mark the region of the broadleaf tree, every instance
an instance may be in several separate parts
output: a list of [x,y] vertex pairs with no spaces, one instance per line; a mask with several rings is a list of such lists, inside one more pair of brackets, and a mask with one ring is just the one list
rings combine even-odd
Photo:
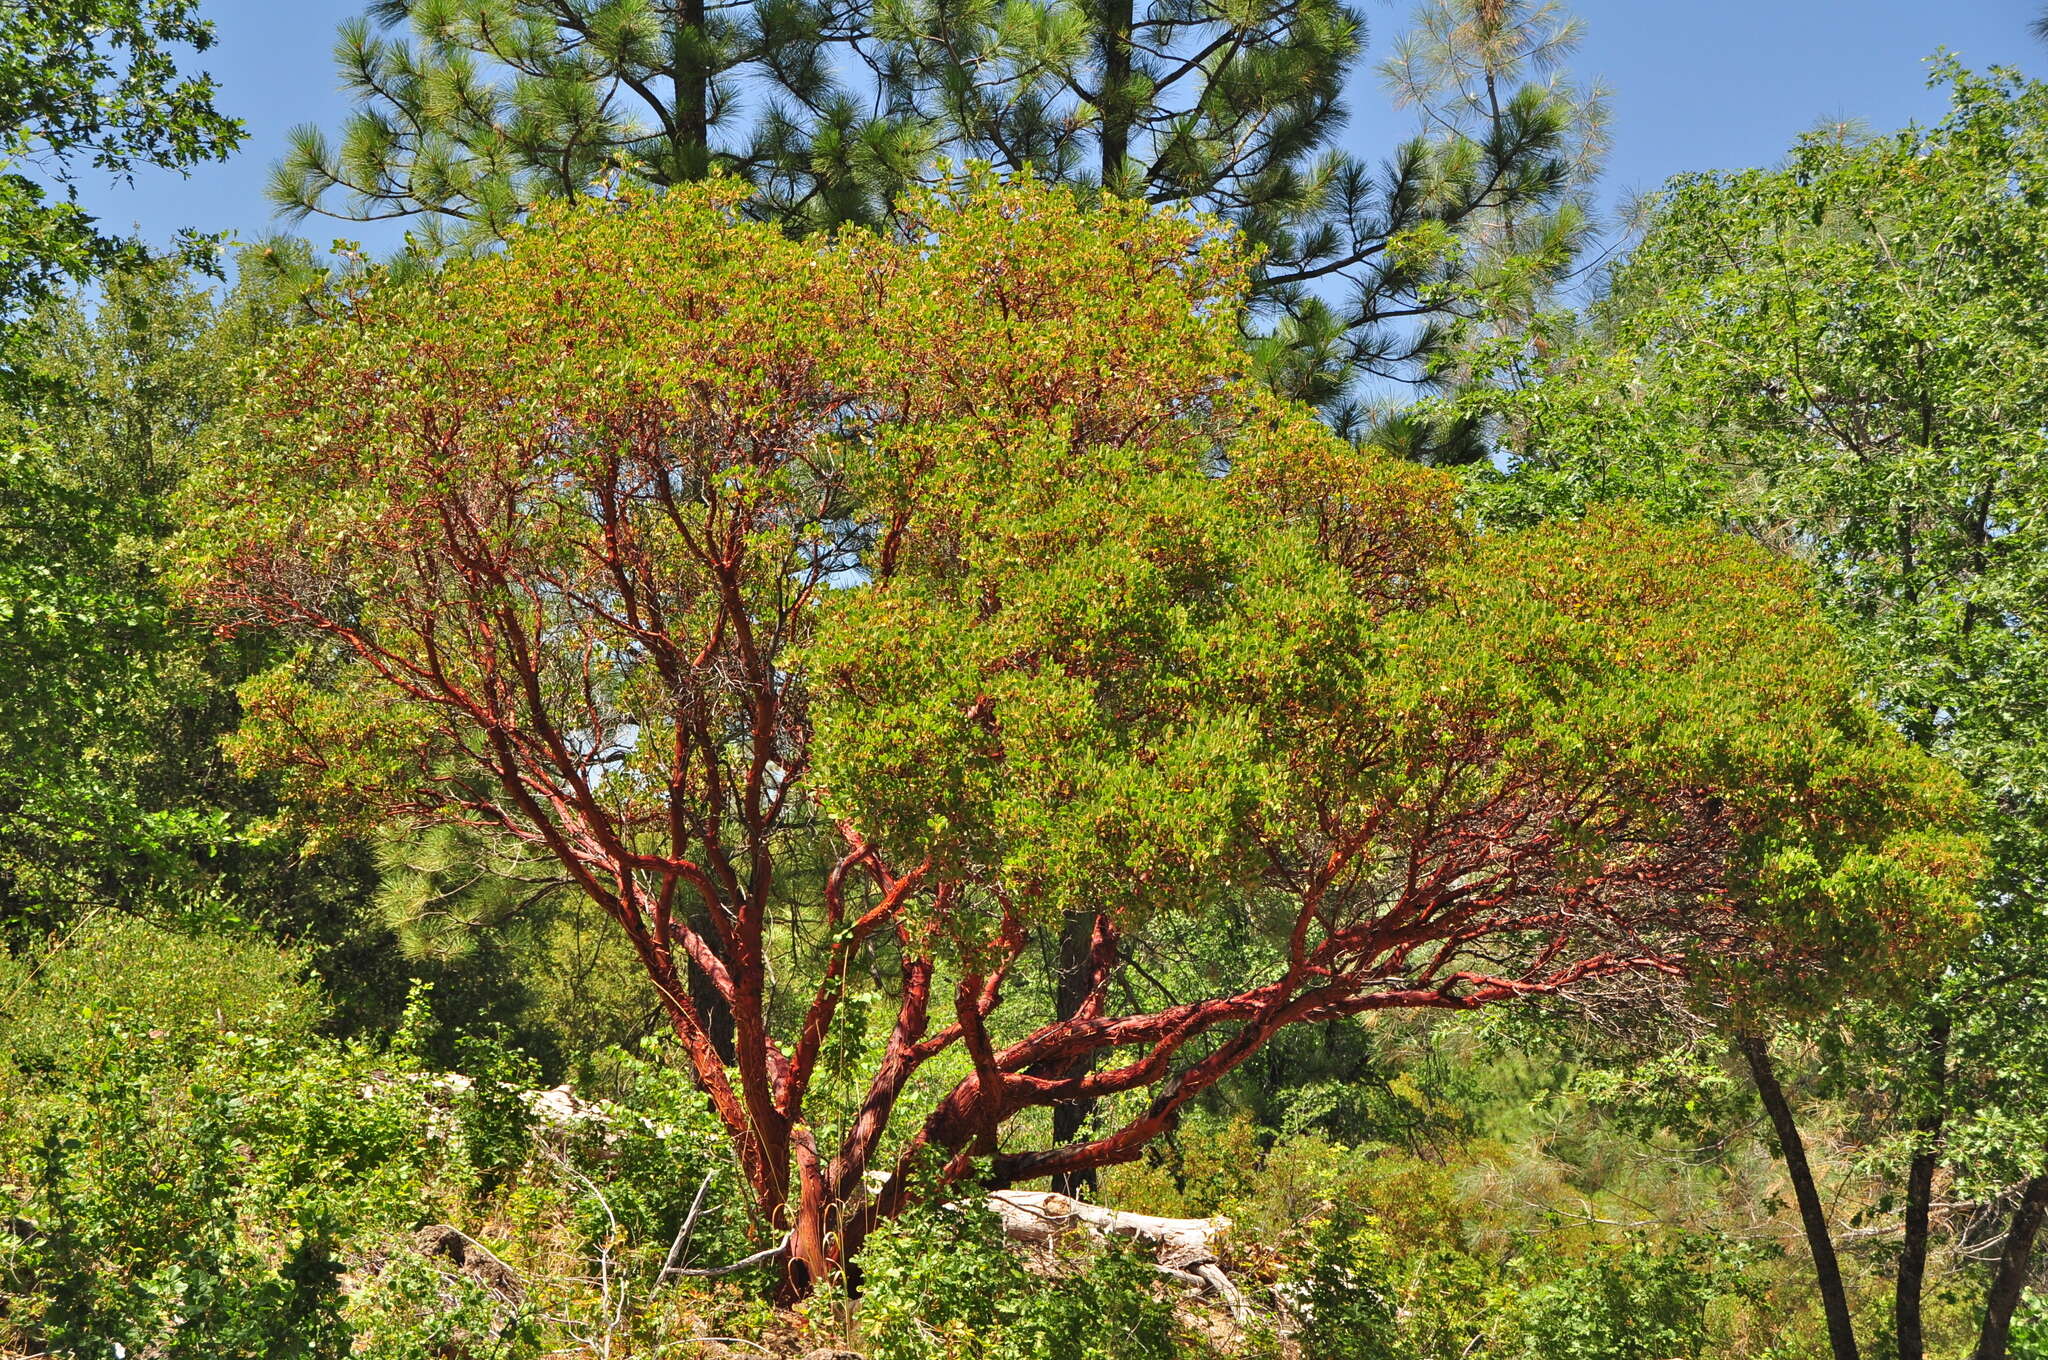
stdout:
[[198,657],[173,625],[147,556],[168,529],[163,497],[175,476],[175,459],[208,404],[200,337],[211,319],[206,301],[168,266],[108,279],[105,304],[97,321],[69,299],[48,300],[25,318],[39,351],[16,371],[21,379],[0,424],[0,613],[8,703],[0,720],[0,920],[11,934],[66,924],[119,887],[125,906],[142,908],[148,895],[121,867],[146,861],[187,833],[205,835],[208,813],[172,816],[150,796],[157,735],[177,724],[175,693],[186,700]]
[[[2048,87],[2005,69],[1978,76],[1946,60],[1934,72],[1952,98],[1940,122],[1862,141],[1816,133],[1779,168],[1683,178],[1664,192],[1645,237],[1591,317],[1560,328],[1545,364],[1489,391],[1491,411],[1511,433],[1512,471],[1483,479],[1482,512],[1503,526],[1574,514],[1607,501],[1630,500],[1663,518],[1710,518],[1811,563],[1822,600],[1888,717],[1917,744],[1956,764],[1982,794],[1991,858],[1968,943],[1910,1003],[1863,1014],[1836,1059],[1850,1085],[1891,1092],[1899,1111],[1893,1184],[1903,1211],[1891,1326],[1904,1360],[1926,1353],[1920,1297],[1942,1226],[1937,1177],[2005,1205],[2011,1226],[1987,1289],[1976,1356],[2001,1358],[2048,1196],[2048,1037],[2037,1002],[2048,977],[2048,654],[2044,649],[2048,464],[2038,414],[2048,402],[2048,270]],[[1837,1326],[1837,1355],[1854,1346]]]
[[[1380,72],[1402,104],[1417,108],[1425,126],[1380,165],[1342,146],[1346,86],[1364,63],[1365,19],[1342,0],[1258,3],[935,3],[889,0],[874,10],[886,89],[950,154],[1150,203],[1192,206],[1217,216],[1259,251],[1243,325],[1259,377],[1279,393],[1316,404],[1337,431],[1428,463],[1462,464],[1481,453],[1470,423],[1412,420],[1400,399],[1416,385],[1457,379],[1447,362],[1468,329],[1525,315],[1575,259],[1591,228],[1579,197],[1597,172],[1604,115],[1598,90],[1574,87],[1561,73],[1580,29],[1556,4],[1504,0],[1429,0]],[[1082,912],[1065,923],[1058,945],[1054,987],[1063,1010],[1080,1005],[1092,928]],[[1063,1138],[1080,1132],[1086,1109],[1060,1109],[1054,1127]]]
[[[179,652],[147,562],[147,544],[165,531],[161,500],[174,450],[201,402],[187,356],[206,310],[170,267],[150,263],[143,245],[107,233],[77,199],[89,177],[123,178],[142,168],[179,170],[228,155],[242,138],[241,124],[218,111],[212,79],[180,69],[181,59],[209,48],[213,32],[190,0],[41,0],[0,10],[0,431],[0,685],[8,695],[0,727],[0,927],[17,943],[23,929],[66,921],[137,878],[123,872],[196,835],[203,842],[216,819],[204,809],[167,807],[153,789],[147,724],[176,722],[156,667]],[[96,322],[64,290],[115,271]]]
[[306,855],[303,841],[260,834],[277,809],[271,788],[239,777],[223,758],[218,741],[239,720],[233,687],[267,662],[271,640],[253,633],[218,639],[166,594],[161,550],[175,523],[168,502],[190,464],[197,436],[233,390],[228,376],[268,332],[292,324],[294,299],[262,268],[220,296],[174,261],[158,261],[102,277],[92,298],[48,298],[20,321],[26,343],[11,398],[0,410],[0,680],[9,699],[0,708],[0,938],[12,949],[76,929],[88,918],[118,912],[181,925],[260,923],[311,946],[349,1025],[402,1004],[402,983],[346,905],[359,888],[349,853]]
[[[216,86],[207,74],[187,75],[178,66],[179,48],[201,54],[213,44],[213,26],[199,17],[197,0],[38,0],[0,10],[0,183],[0,319],[12,319],[68,282],[83,282],[124,257],[139,258],[133,246],[106,234],[76,200],[77,178],[88,171],[119,178],[140,166],[180,170],[230,154],[243,138],[242,125],[215,109]],[[53,186],[64,194],[52,201]]]
[[[497,255],[409,287],[368,284],[340,323],[298,331],[243,375],[247,395],[189,489],[180,579],[223,623],[293,630],[301,650],[247,687],[240,758],[281,772],[321,816],[460,826],[548,854],[629,940],[734,1150],[792,1293],[819,1283],[927,1177],[999,1185],[1134,1160],[1193,1102],[1286,1026],[1398,1008],[1462,1009],[1646,978],[1865,975],[1880,954],[1910,968],[1949,939],[1978,855],[1962,786],[1868,708],[1796,573],[1736,537],[1658,529],[1629,514],[1473,541],[1460,532],[1451,477],[1345,443],[1250,380],[1237,332],[1247,261],[1211,226],[1123,201],[1090,209],[1062,190],[987,182],[962,195],[909,201],[897,236],[791,242],[721,188],[544,212]],[[1247,923],[1240,963],[1212,994],[1126,1009],[1117,980],[1137,951],[1229,913]],[[1080,911],[1092,922],[1089,989],[1072,1015],[1011,984],[1033,933]],[[888,1019],[871,1063],[824,1063],[854,975]],[[1049,1110],[1103,1100],[1103,1128],[1066,1145],[1048,1139]],[[694,968],[733,1016],[729,1061],[689,986]]]
[[[1418,420],[1390,395],[1414,385],[1465,381],[1454,361],[1470,331],[1514,330],[1562,278],[1591,231],[1583,200],[1604,146],[1602,93],[1563,74],[1581,28],[1551,0],[1428,0],[1380,74],[1424,125],[1381,166],[1341,148],[1346,83],[1362,71],[1364,19],[1340,0],[1144,5],[1047,0],[1016,3],[765,4],[733,9],[650,0],[386,0],[343,28],[336,59],[359,104],[335,145],[318,128],[300,128],[271,190],[286,213],[413,221],[411,262],[492,244],[537,203],[584,194],[617,165],[660,188],[720,170],[751,186],[750,210],[796,231],[847,222],[884,223],[894,194],[976,162],[1128,198],[1213,212],[1260,252],[1242,325],[1260,377],[1276,391],[1318,405],[1334,428],[1424,463],[1467,463],[1484,451],[1471,422]],[[1051,942],[1051,988],[1063,1009],[1082,1004],[1092,925],[1078,912]],[[1085,1105],[1056,1112],[1062,1137],[1080,1132]]]

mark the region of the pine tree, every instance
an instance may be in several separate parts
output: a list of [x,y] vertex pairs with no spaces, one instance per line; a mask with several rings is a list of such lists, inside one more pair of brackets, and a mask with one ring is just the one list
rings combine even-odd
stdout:
[[[1364,51],[1363,19],[1339,0],[1165,0],[878,0],[874,23],[882,76],[898,111],[928,126],[944,151],[1157,203],[1185,203],[1222,216],[1267,252],[1255,281],[1254,350],[1274,387],[1320,406],[1340,431],[1365,432],[1373,387],[1428,378],[1462,328],[1506,305],[1518,314],[1570,265],[1588,230],[1581,194],[1602,152],[1600,92],[1573,87],[1560,73],[1580,30],[1555,4],[1510,0],[1428,0],[1382,70],[1400,101],[1418,107],[1424,128],[1379,168],[1336,147],[1344,123],[1343,86]],[[1466,447],[1409,438],[1409,450],[1428,462],[1470,458]]]
[[312,125],[293,129],[291,148],[272,176],[271,197],[291,218],[322,214],[358,220],[416,218],[415,251],[432,256],[497,240],[507,226],[540,200],[578,196],[619,168],[663,188],[727,171],[757,185],[763,210],[809,225],[875,218],[925,159],[923,145],[899,123],[866,114],[831,69],[827,49],[859,37],[858,10],[833,0],[764,0],[750,7],[697,0],[375,0],[366,15],[343,24],[334,56],[356,103],[337,144]]
[[801,229],[881,218],[905,185],[968,162],[1219,215],[1264,250],[1248,337],[1271,384],[1322,408],[1338,430],[1399,446],[1424,461],[1469,461],[1477,442],[1385,415],[1388,386],[1444,377],[1444,356],[1488,318],[1519,319],[1568,266],[1588,230],[1580,195],[1600,157],[1601,99],[1559,75],[1579,29],[1555,4],[1518,0],[1427,0],[1381,70],[1400,101],[1418,108],[1423,128],[1381,165],[1341,149],[1345,84],[1363,61],[1365,24],[1345,0],[767,0],[721,6],[701,0],[378,0],[342,30],[336,58],[359,103],[337,141],[301,127],[271,189],[288,215],[418,219],[415,247],[429,256],[493,241],[535,202],[583,193],[620,166],[661,187],[729,171],[754,185],[753,211]]
[[[1552,0],[1428,0],[1379,72],[1400,105],[1415,107],[1451,153],[1502,164],[1501,190],[1489,200],[1476,203],[1460,222],[1464,251],[1460,281],[1468,295],[1485,301],[1463,311],[1485,334],[1519,330],[1549,301],[1564,271],[1577,257],[1591,228],[1588,194],[1608,151],[1606,92],[1599,84],[1579,85],[1568,79],[1564,64],[1580,43],[1584,26]],[[1518,119],[1511,106],[1523,100],[1531,128],[1547,121],[1545,155],[1531,156],[1488,144],[1497,131]]]
[[[1349,369],[1383,380],[1404,377],[1454,399],[1417,405],[1403,392],[1344,411],[1354,435],[1414,461],[1470,465],[1493,451],[1485,423],[1460,413],[1454,397],[1510,355],[1527,354],[1527,337],[1538,317],[1554,307],[1596,230],[1589,195],[1608,151],[1606,90],[1599,83],[1573,83],[1564,65],[1580,43],[1584,26],[1552,0],[1426,0],[1377,72],[1399,106],[1414,108],[1424,124],[1420,144],[1442,169],[1441,223],[1415,231],[1405,244],[1423,250],[1414,276],[1387,279],[1379,296],[1364,291],[1350,315],[1333,312],[1313,296],[1294,295],[1276,335],[1288,357],[1327,354],[1340,379]],[[1359,343],[1406,339],[1406,348]],[[1407,319],[1406,331],[1384,325]]]

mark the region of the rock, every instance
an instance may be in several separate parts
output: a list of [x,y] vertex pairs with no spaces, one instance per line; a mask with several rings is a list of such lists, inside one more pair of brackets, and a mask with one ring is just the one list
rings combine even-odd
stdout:
[[522,1098],[534,1116],[544,1123],[565,1128],[592,1123],[603,1125],[610,1122],[609,1117],[601,1107],[576,1095],[568,1085],[564,1084],[547,1090],[526,1092]]

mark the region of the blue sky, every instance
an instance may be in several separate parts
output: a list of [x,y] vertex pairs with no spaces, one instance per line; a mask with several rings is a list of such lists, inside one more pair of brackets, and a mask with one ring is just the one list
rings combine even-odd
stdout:
[[[1605,188],[1609,197],[1654,187],[1673,173],[1772,162],[1800,132],[1824,118],[1860,118],[1879,130],[1939,114],[1942,96],[1926,88],[1923,58],[1944,45],[1973,65],[2010,64],[2048,75],[2048,52],[2025,31],[2041,0],[1758,0],[1565,0],[1587,26],[1575,71],[1602,79],[1612,88],[1615,144]],[[286,129],[304,121],[333,129],[346,109],[329,57],[335,25],[359,9],[359,0],[213,0],[205,8],[217,25],[219,43],[202,62],[221,81],[223,110],[247,120],[251,136],[233,162],[198,169],[187,179],[161,173],[138,175],[133,187],[84,182],[81,197],[112,229],[138,227],[147,239],[164,242],[180,227],[232,231],[253,239],[278,228],[262,192],[269,167],[282,153]],[[1410,116],[1392,110],[1369,74],[1362,74],[1353,95],[1349,147],[1373,155],[1410,131]],[[396,242],[396,228],[324,223],[316,218],[302,229],[320,245],[335,236],[351,236],[377,248]],[[1405,22],[1407,1],[1363,0],[1377,55]]]

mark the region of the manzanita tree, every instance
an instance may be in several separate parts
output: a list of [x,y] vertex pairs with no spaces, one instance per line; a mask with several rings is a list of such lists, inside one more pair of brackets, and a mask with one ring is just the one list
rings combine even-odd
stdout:
[[[1194,1100],[1285,1026],[1396,1008],[1455,1008],[1707,969],[1823,977],[1835,959],[1924,954],[1958,910],[1975,855],[1961,785],[1874,716],[1793,574],[1738,537],[1655,529],[1625,514],[1476,541],[1460,530],[1446,475],[1353,448],[1247,381],[1235,330],[1246,261],[1212,224],[1125,204],[1085,211],[1060,190],[987,183],[956,199],[909,204],[893,236],[798,242],[746,221],[719,188],[542,214],[504,253],[401,288],[370,285],[265,359],[191,491],[183,574],[223,622],[295,629],[304,647],[246,690],[242,758],[284,770],[315,806],[473,829],[537,847],[617,922],[639,957],[800,1290],[849,1258],[874,1218],[902,1207],[916,1159],[998,1186],[1133,1159]],[[1243,923],[1244,954],[1210,994],[1136,1005],[1128,970],[1196,923],[1228,914]],[[1086,1002],[1063,1020],[1005,985],[1023,953],[1076,910],[1095,922]],[[1047,1147],[1047,1109],[1103,1100],[1102,1130]],[[711,1034],[710,1000],[731,1013],[729,1052]]]

